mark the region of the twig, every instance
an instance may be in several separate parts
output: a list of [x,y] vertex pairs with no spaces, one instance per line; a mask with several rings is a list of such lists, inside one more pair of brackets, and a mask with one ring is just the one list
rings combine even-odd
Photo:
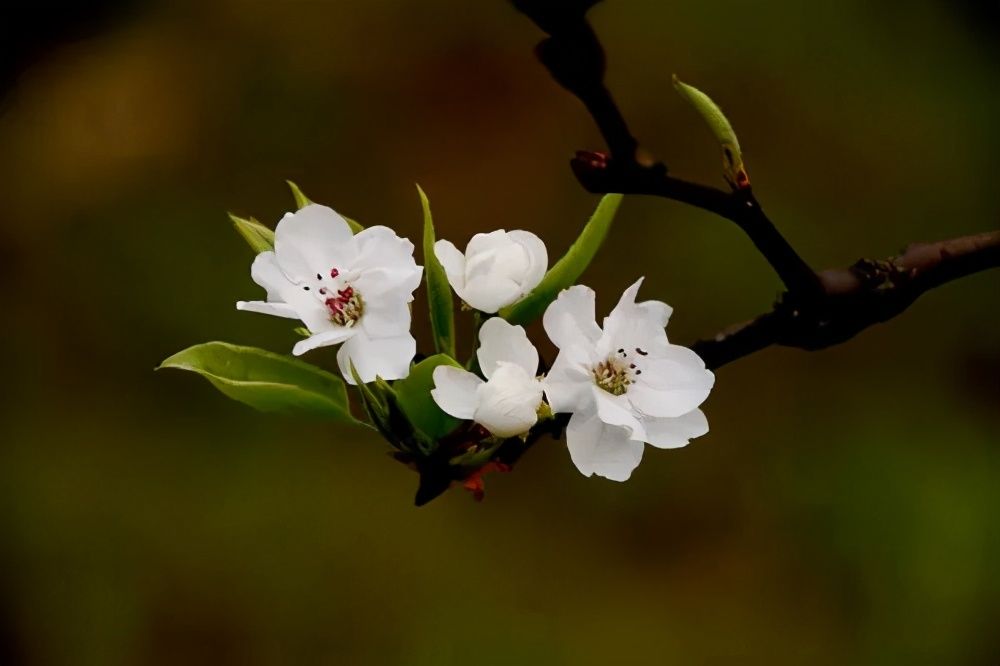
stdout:
[[1000,230],[935,243],[910,245],[901,255],[880,261],[862,260],[850,268],[826,270],[819,275],[825,296],[816,303],[797,304],[790,300],[781,300],[772,311],[691,346],[712,369],[772,345],[779,345],[815,351],[844,342],[869,327],[893,318],[910,306],[919,296],[933,288],[967,275],[1000,266]]
[[605,52],[586,17],[586,11],[600,0],[513,0],[515,6],[550,35],[536,47],[536,55],[556,81],[582,101],[600,130],[610,153],[579,151],[571,161],[572,170],[583,187],[593,193],[645,194],[678,201],[711,212],[732,222],[745,232],[788,289],[771,311],[692,346],[712,369],[775,344],[811,350],[821,349],[845,341],[870,326],[897,316],[927,290],[966,275],[1000,265],[1000,231],[928,244],[910,246],[901,256],[882,261],[863,260],[851,267],[815,273],[784,238],[763,211],[748,185],[728,191],[672,177],[664,164],[644,156],[605,83]]

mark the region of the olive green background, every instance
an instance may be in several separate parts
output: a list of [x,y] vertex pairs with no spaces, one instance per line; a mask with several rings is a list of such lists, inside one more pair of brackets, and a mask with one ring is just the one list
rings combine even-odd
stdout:
[[[511,474],[489,476],[483,504],[457,488],[423,509],[411,506],[416,476],[387,457],[387,445],[357,428],[262,415],[225,399],[197,376],[152,370],[164,356],[213,338],[288,352],[296,337],[286,321],[236,311],[233,303],[262,293],[249,279],[250,252],[225,219],[228,210],[273,224],[292,204],[284,179],[365,224],[386,224],[415,240],[421,231],[417,181],[429,194],[440,234],[463,245],[473,233],[504,227],[533,230],[557,258],[596,204],[566,168],[575,148],[601,149],[601,140],[578,102],[556,86],[531,56],[540,32],[501,0],[294,2],[176,0],[135,5],[89,37],[52,46],[25,69],[0,102],[0,277],[4,293],[0,468],[0,651],[14,664],[1000,664],[1000,346],[999,273],[980,274],[929,294],[898,319],[824,353],[771,349],[721,369],[706,409],[713,430],[684,450],[648,452],[625,485],[579,475],[559,441],[539,444]],[[608,0],[591,15],[609,53],[609,80],[636,134],[678,174],[722,185],[719,154],[707,130],[668,85],[673,72],[714,96],[736,125],[758,197],[790,240],[817,268],[892,254],[907,243],[987,230],[998,225],[997,156],[1000,152],[997,26],[948,2],[877,3]],[[767,309],[781,286],[748,241],[730,224],[673,202],[628,197],[603,252],[584,276],[605,311],[638,275],[648,276],[642,294],[674,305],[671,339],[686,343]],[[415,329],[424,350],[429,339],[422,295],[415,306]],[[333,367],[329,348],[308,359]]]

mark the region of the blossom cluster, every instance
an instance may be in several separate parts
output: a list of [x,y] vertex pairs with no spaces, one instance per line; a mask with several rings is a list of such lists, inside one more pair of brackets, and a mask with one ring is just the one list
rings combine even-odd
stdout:
[[[692,350],[670,343],[665,331],[672,309],[660,301],[636,301],[642,278],[625,290],[617,304],[599,324],[596,314],[595,291],[584,285],[563,287],[546,306],[542,318],[543,330],[558,352],[547,372],[540,372],[540,355],[522,326],[509,322],[503,313],[534,293],[549,270],[547,249],[539,237],[529,231],[497,231],[473,236],[463,252],[449,241],[438,240],[426,262],[434,260],[467,310],[477,311],[478,347],[468,365],[450,364],[435,367],[430,393],[436,407],[457,420],[478,424],[495,441],[524,438],[541,422],[557,414],[569,415],[565,434],[570,456],[580,473],[626,481],[641,461],[645,443],[658,448],[678,448],[709,431],[706,417],[699,408],[713,386],[714,376]],[[412,302],[425,270],[414,259],[414,244],[384,226],[372,226],[354,233],[348,221],[329,207],[310,203],[281,219],[274,232],[273,250],[259,252],[251,268],[251,279],[266,291],[265,300],[237,302],[238,309],[301,321],[308,334],[291,349],[296,357],[321,347],[338,345],[337,362],[347,384],[406,379],[417,351],[411,330]]]

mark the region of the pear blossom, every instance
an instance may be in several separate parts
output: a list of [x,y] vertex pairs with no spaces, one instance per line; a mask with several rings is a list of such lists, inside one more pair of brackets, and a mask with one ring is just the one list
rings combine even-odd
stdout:
[[414,262],[414,245],[385,226],[368,227],[354,236],[345,219],[328,207],[311,203],[296,212],[286,214],[276,226],[274,250],[258,253],[251,268],[251,278],[268,293],[265,301],[238,301],[237,309],[301,320],[311,335],[294,345],[293,354],[300,355],[316,348],[343,343],[337,354],[338,364],[348,383],[354,383],[350,367],[353,362],[362,381],[369,382],[380,376],[386,380],[406,377],[417,346],[410,332],[411,317],[409,304],[421,280],[422,268]]
[[547,250],[540,238],[531,232],[520,230],[508,231],[499,230],[486,234],[477,234],[470,240],[464,254],[448,241],[439,239],[434,246],[435,254],[442,265],[452,288],[464,302],[473,308],[491,314],[506,306],[513,304],[532,291],[540,282],[545,274],[548,264]]
[[481,425],[496,437],[505,438],[523,435],[536,423],[538,410],[543,401],[543,387],[537,376],[539,356],[522,327],[513,325],[500,318],[490,318],[480,329],[480,346],[477,353],[480,368],[487,381],[475,374],[462,369],[448,366],[439,366],[434,370],[433,377],[435,387],[431,392],[433,399],[443,411],[457,418],[472,420]]
[[594,290],[580,285],[564,290],[547,309],[543,318],[544,330],[560,351],[544,382],[545,392],[553,412],[573,413],[567,427],[567,443],[572,461],[586,477],[595,474],[616,481],[626,481],[641,461],[645,442],[657,448],[677,448],[708,432],[707,418],[698,407],[707,398],[715,380],[699,356],[687,348],[669,343],[665,330],[672,308],[658,301],[635,302],[641,279],[626,290],[601,327],[596,323]]

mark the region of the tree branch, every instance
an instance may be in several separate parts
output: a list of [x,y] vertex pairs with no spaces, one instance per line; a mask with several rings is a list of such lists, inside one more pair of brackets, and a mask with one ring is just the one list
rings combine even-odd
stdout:
[[692,346],[710,368],[716,368],[771,345],[794,347],[813,351],[844,342],[869,327],[893,318],[905,310],[921,295],[942,284],[986,269],[1000,267],[1000,230],[935,243],[910,245],[901,255],[880,261],[862,260],[848,268],[827,270],[819,275],[825,296],[816,303],[796,303],[791,299],[782,299],[771,311]]
[[764,212],[748,184],[728,191],[672,177],[664,164],[645,156],[605,83],[605,52],[586,17],[586,11],[600,0],[513,0],[515,6],[550,35],[536,47],[536,55],[557,82],[578,98],[592,116],[608,146],[609,153],[579,151],[571,161],[572,170],[583,187],[593,193],[645,194],[678,201],[707,211],[735,223],[747,235],[788,289],[771,311],[692,346],[712,369],[775,344],[815,351],[847,340],[862,330],[900,314],[922,294],[935,287],[966,275],[1000,265],[1000,231],[928,244],[912,245],[901,255],[881,261],[861,260],[851,267],[815,273],[784,238]]

